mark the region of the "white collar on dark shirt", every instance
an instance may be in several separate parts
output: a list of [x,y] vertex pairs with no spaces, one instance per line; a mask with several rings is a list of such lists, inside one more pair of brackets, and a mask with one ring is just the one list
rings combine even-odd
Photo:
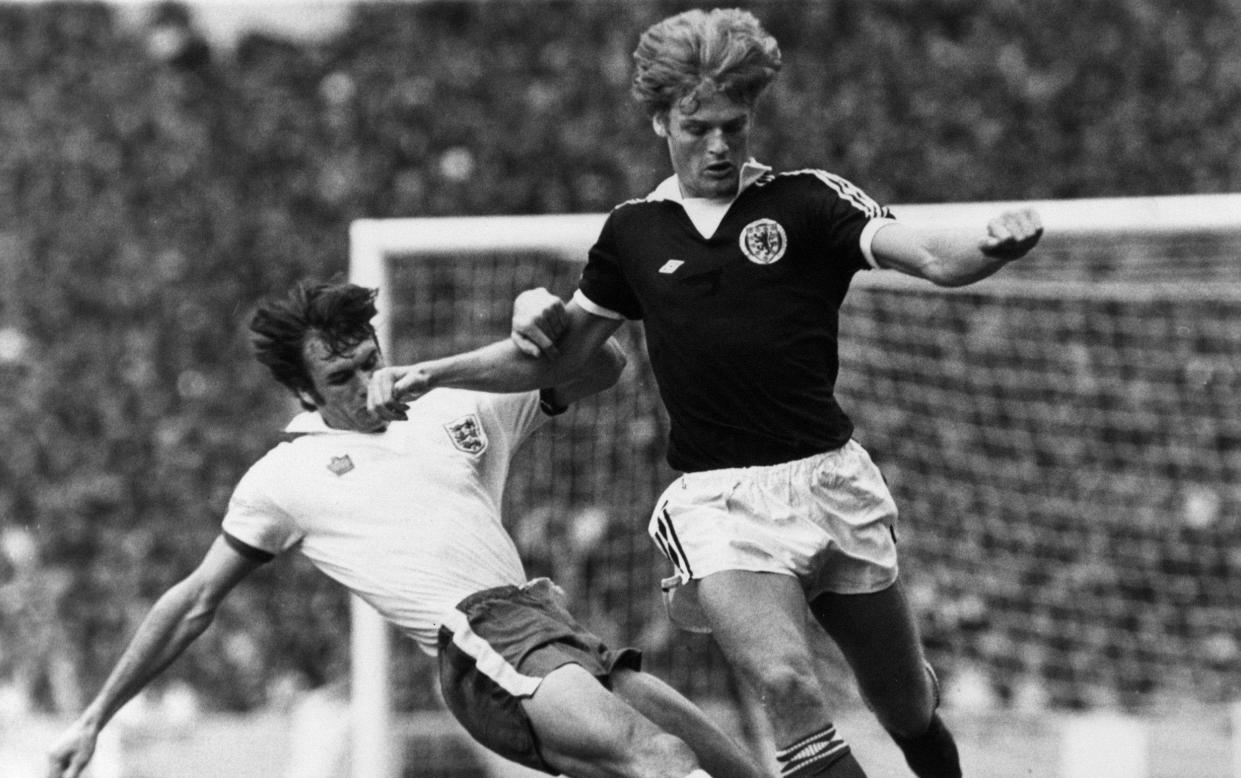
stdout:
[[682,194],[678,179],[675,175],[669,177],[656,187],[646,199],[650,201],[665,200],[681,204],[689,217],[702,236],[708,238],[714,234],[731,204],[739,194],[772,169],[751,159],[744,164],[740,173],[737,194],[730,198],[686,198]]

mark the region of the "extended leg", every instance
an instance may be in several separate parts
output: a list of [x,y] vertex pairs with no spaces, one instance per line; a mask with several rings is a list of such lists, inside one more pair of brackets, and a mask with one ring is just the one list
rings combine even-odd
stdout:
[[679,738],[663,730],[607,689],[592,675],[578,665],[568,663],[545,677],[535,694],[522,702],[539,741],[540,751],[546,762],[567,775],[582,778],[685,778],[698,768],[697,760],[689,746]]
[[739,778],[757,778],[768,775],[746,751],[706,716],[704,712],[674,689],[651,674],[622,669],[615,672],[612,677],[613,687],[618,695],[662,729],[678,737],[693,749],[704,768],[713,776],[735,776]]

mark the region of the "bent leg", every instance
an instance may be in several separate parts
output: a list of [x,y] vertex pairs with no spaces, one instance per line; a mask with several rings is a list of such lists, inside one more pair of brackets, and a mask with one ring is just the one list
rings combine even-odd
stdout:
[[660,728],[676,736],[689,745],[704,768],[714,776],[735,776],[739,778],[757,778],[768,775],[746,751],[706,716],[702,710],[674,689],[656,677],[647,673],[622,668],[613,674],[612,683],[616,694]]
[[936,713],[937,691],[923,654],[912,613],[899,582],[881,591],[867,594],[845,594],[825,593],[811,602],[811,611],[841,650],[856,676],[861,692],[883,726],[902,748],[911,766],[921,778],[961,776],[961,770],[955,743]]
[[835,734],[827,700],[816,674],[805,621],[806,603],[801,585],[794,577],[778,574],[730,570],[710,574],[698,581],[698,598],[718,646],[743,683],[760,701],[770,721],[786,775],[824,775],[856,777],[864,775],[847,747]]
[[583,778],[607,777],[636,778],[684,778],[699,766],[687,743],[661,729],[604,687],[594,676],[577,664],[567,664],[547,675],[533,695],[523,700],[522,705],[538,738],[540,753],[548,764],[567,775]]

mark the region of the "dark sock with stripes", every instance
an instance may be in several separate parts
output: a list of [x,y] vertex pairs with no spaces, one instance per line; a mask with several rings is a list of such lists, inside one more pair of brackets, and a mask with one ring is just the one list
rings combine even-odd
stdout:
[[894,740],[901,749],[910,767],[919,778],[961,778],[962,774],[957,746],[953,737],[937,714],[933,714],[929,728],[922,734],[914,737],[906,738],[890,732]]
[[781,767],[780,778],[865,778],[865,774],[852,755],[849,746],[838,737],[834,726],[830,724],[825,728],[778,750],[776,757]]

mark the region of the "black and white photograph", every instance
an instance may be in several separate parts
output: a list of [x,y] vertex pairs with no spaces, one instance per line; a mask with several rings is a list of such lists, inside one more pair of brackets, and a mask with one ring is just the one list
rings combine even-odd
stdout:
[[0,778],[1220,778],[1241,778],[1241,1],[1230,0],[189,0],[0,0]]

